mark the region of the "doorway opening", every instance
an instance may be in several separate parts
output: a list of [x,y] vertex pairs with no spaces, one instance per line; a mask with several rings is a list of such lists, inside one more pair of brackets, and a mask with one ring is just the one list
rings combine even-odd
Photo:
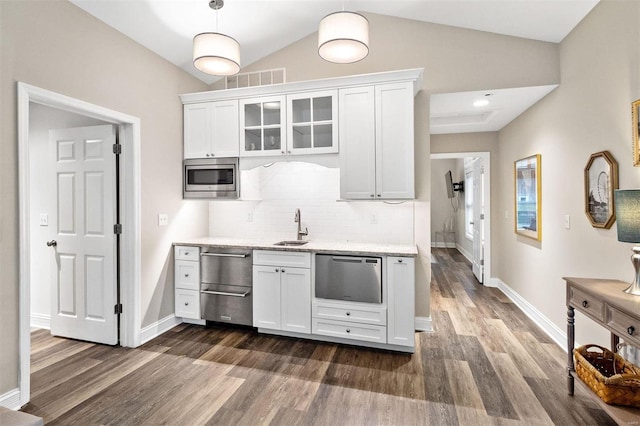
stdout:
[[[32,238],[34,217],[40,222],[40,213],[33,204],[31,175],[32,156],[37,154],[37,150],[32,150],[30,134],[31,114],[33,108],[37,109],[43,107],[60,114],[69,113],[88,122],[101,122],[116,126],[123,148],[119,166],[121,189],[118,199],[121,207],[121,222],[123,231],[121,237],[121,302],[123,306],[120,328],[120,345],[130,347],[137,347],[140,341],[140,278],[141,274],[140,213],[140,119],[60,94],[19,82],[18,87],[18,138],[19,160],[19,214],[20,228],[19,232],[20,270],[19,297],[19,380],[20,404],[24,406],[30,399],[30,349],[32,262],[39,262],[32,250]],[[43,223],[49,217],[42,217]]]
[[[480,283],[491,287],[491,213],[490,180],[490,152],[461,152],[457,153],[431,153],[431,168],[432,172],[431,187],[431,227],[432,247],[445,247],[456,248],[471,262],[474,274]],[[454,182],[462,182],[461,191],[454,191],[453,198],[449,198],[446,186],[445,175],[450,169],[452,173]]]

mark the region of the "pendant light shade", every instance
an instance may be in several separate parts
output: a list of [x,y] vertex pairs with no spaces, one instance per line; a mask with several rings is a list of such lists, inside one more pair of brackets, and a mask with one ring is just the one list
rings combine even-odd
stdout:
[[193,58],[194,66],[199,70],[208,74],[220,76],[228,76],[237,74],[240,69],[240,47],[238,42],[234,39],[223,34],[211,32],[205,32],[195,36],[193,40]]
[[321,57],[329,62],[346,64],[356,62],[365,58],[369,52],[369,22],[363,15],[353,12],[340,11],[330,14],[324,17],[319,24],[318,37],[318,52]]

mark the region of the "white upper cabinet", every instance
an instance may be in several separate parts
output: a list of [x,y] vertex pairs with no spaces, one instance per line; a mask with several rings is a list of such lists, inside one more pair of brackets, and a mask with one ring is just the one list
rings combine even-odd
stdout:
[[231,157],[237,157],[239,153],[239,131],[238,100],[233,100],[224,101],[208,102],[184,105],[184,158]]
[[337,102],[337,90],[332,90],[310,93],[287,95],[287,154],[310,154],[333,153],[338,152],[337,128],[337,117],[338,113]]
[[286,96],[273,96],[240,100],[240,156],[269,156],[286,154],[286,143],[285,108]]
[[415,198],[414,182],[414,108],[413,87],[412,83],[407,82],[395,84],[381,85],[375,87],[376,130],[376,197],[384,199],[410,199]]
[[415,199],[414,180],[414,119],[413,82],[405,82],[364,87],[343,89],[339,91],[339,131],[341,143],[340,160],[341,182],[341,198],[346,199]]

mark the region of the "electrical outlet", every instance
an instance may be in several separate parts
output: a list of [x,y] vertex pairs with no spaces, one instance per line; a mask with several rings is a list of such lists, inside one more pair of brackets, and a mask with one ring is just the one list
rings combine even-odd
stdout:
[[377,215],[375,213],[371,213],[370,216],[370,223],[372,224],[376,224],[378,223],[377,219]]
[[253,212],[248,212],[247,215],[247,222],[252,222],[253,220]]
[[41,226],[48,226],[48,214],[44,213],[42,213],[41,215],[40,213],[39,224]]
[[164,214],[160,213],[162,214],[158,214],[158,226],[167,226],[168,224],[169,219],[168,214]]
[[569,230],[570,228],[570,215],[564,215],[564,225],[565,229]]

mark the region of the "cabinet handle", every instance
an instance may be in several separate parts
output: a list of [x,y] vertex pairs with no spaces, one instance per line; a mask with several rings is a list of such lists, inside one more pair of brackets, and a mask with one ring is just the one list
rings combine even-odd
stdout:
[[352,314],[350,312],[346,312],[346,316],[350,316]]
[[214,157],[216,155],[213,153],[211,153],[211,157]]
[[187,274],[184,275],[186,279],[187,278],[189,277],[189,276],[188,272]]
[[398,263],[402,263],[403,261],[404,260],[400,258],[399,260],[398,258]]
[[350,329],[346,329],[346,333],[350,333],[351,330]]
[[285,270],[283,269],[280,270],[282,271],[280,272],[285,273]]
[[185,302],[185,306],[188,306],[189,304],[189,302]]
[[370,198],[371,196],[373,199],[374,195],[375,194],[370,194]]
[[291,150],[288,150],[287,153],[290,154],[291,154]]
[[281,154],[285,154],[285,150],[284,152],[282,149]]
[[633,326],[629,326],[627,329],[627,333],[630,335],[634,335],[635,331],[635,327]]
[[187,251],[183,253],[185,254],[183,255],[188,256],[190,252]]
[[381,198],[381,194],[377,194],[377,197],[380,198]]
[[589,304],[587,300],[585,300],[582,302],[582,306],[585,308],[587,308]]
[[205,155],[208,157],[211,155],[208,153]]
[[275,272],[279,272],[281,271],[277,268],[276,267]]
[[49,247],[55,247],[57,246],[57,242],[56,240],[53,240],[46,242],[46,245]]

